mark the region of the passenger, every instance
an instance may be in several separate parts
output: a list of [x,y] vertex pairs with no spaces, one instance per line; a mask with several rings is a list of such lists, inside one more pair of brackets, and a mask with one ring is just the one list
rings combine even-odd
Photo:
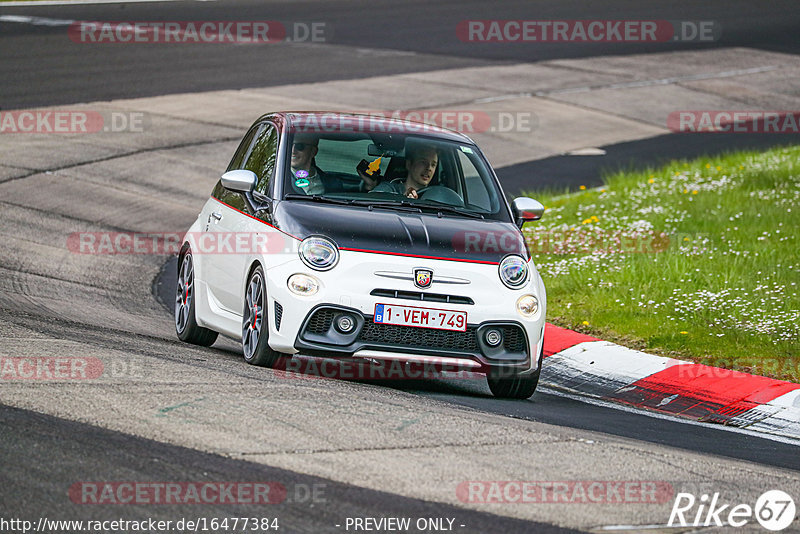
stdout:
[[309,195],[322,194],[333,191],[340,191],[344,188],[340,179],[326,175],[316,164],[315,157],[318,152],[319,139],[315,136],[299,134],[294,136],[291,152],[291,171],[293,178],[293,184],[295,191]]
[[438,163],[438,154],[435,148],[429,145],[414,143],[408,143],[406,148],[405,165],[408,172],[406,179],[400,178],[386,182],[381,182],[359,170],[358,172],[363,181],[365,190],[373,192],[386,192],[404,195],[409,198],[419,198],[416,191],[428,187],[436,171]]

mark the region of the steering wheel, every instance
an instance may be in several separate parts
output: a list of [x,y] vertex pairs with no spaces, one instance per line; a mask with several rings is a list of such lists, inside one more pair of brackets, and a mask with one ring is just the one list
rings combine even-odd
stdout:
[[439,185],[435,185],[433,186],[427,186],[416,191],[419,199],[424,200],[431,201],[447,205],[456,206],[464,206],[463,198],[453,190],[448,187]]

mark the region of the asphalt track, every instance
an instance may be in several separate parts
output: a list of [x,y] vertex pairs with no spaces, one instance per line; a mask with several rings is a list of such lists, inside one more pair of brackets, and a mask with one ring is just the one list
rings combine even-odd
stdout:
[[[418,1],[406,2],[354,0],[286,2],[234,1],[218,2],[183,2],[34,7],[4,7],[0,2],[0,15],[32,15],[55,19],[105,21],[200,21],[273,20],[288,23],[325,22],[327,33],[324,43],[249,46],[152,44],[145,47],[116,44],[93,46],[64,40],[65,27],[0,22],[3,46],[0,50],[0,72],[6,73],[0,88],[0,108],[9,109],[186,92],[277,85],[347,79],[498,63],[719,48],[741,46],[791,53],[800,51],[796,28],[800,27],[800,4],[791,0],[774,0],[767,5],[746,0],[678,1],[612,0],[590,4],[576,0],[485,2],[478,0],[435,2]],[[616,43],[540,43],[532,44],[463,43],[454,36],[459,21],[475,19],[606,20],[711,20],[722,26],[720,39],[712,42]]]
[[[3,485],[3,516],[38,517],[45,510],[50,518],[78,518],[86,516],[86,506],[64,498],[65,489],[75,483],[76,470],[86,472],[80,467],[90,463],[93,480],[117,480],[158,481],[167,475],[182,480],[230,481],[251,480],[278,482],[286,489],[285,500],[269,505],[218,504],[204,507],[201,513],[208,517],[279,517],[279,525],[290,532],[342,532],[340,517],[373,517],[376,510],[388,517],[457,517],[460,532],[485,532],[500,531],[512,533],[537,532],[567,534],[573,530],[485,513],[369,490],[316,477],[307,476],[241,460],[236,460],[134,437],[95,427],[31,412],[0,406],[0,421],[4,430],[0,440],[0,453],[4,462]],[[102,521],[137,516],[174,521],[181,517],[198,518],[198,507],[192,504],[155,508],[134,504],[117,504],[110,506],[96,506],[102,510],[91,518]],[[46,457],[46,473],[30,473],[30,455],[33,450]]]
[[[90,384],[1,384],[0,513],[4,517],[83,519],[238,515],[252,510],[244,506],[85,506],[70,502],[66,490],[78,480],[277,480],[289,487],[325,483],[325,502],[288,502],[274,509],[287,532],[343,532],[335,525],[350,516],[456,517],[464,532],[559,532],[558,525],[588,529],[615,524],[663,524],[669,516],[670,502],[647,508],[581,505],[491,506],[459,503],[454,497],[454,480],[669,480],[677,490],[703,487],[745,502],[767,489],[782,488],[798,497],[800,461],[796,445],[589,404],[542,389],[529,402],[496,401],[482,383],[445,381],[366,384],[340,380],[285,381],[268,370],[246,367],[235,344],[223,338],[211,349],[190,348],[175,341],[169,314],[155,297],[170,302],[169,269],[162,270],[163,257],[77,257],[66,252],[60,240],[66,231],[187,227],[209,190],[209,182],[198,180],[178,190],[160,176],[137,171],[137,162],[149,172],[158,167],[158,158],[214,167],[199,144],[149,158],[146,150],[109,167],[70,169],[49,176],[33,174],[1,184],[5,240],[0,245],[0,321],[3,356],[84,355],[100,358],[105,365],[140,366],[141,375],[113,377]],[[614,18],[715,19],[724,22],[724,41],[704,46],[743,46],[797,53],[798,4],[709,2],[701,4],[617,2],[594,8],[576,3],[526,3],[399,4],[356,2],[270,3],[267,16],[261,3],[178,3],[51,7],[0,8],[0,12],[91,20],[184,20],[268,18],[278,20],[327,20],[334,30],[332,46],[285,45],[279,49],[214,47],[90,48],[63,45],[63,28],[0,23],[0,64],[9,75],[0,87],[0,106],[6,109],[228,88],[268,86],[561,57],[648,52],[611,45],[541,47],[533,58],[527,48],[453,45],[452,25],[466,18]],[[697,152],[698,147],[679,137],[605,147],[611,165],[649,165],[654,159]],[[555,158],[509,167],[499,173],[513,187],[513,174],[564,172],[564,177],[598,173],[596,158]],[[732,146],[723,138],[708,144],[718,151]],[[651,48],[655,52],[688,46],[668,43]],[[791,140],[753,138],[762,146]],[[746,135],[730,141],[747,147]]]

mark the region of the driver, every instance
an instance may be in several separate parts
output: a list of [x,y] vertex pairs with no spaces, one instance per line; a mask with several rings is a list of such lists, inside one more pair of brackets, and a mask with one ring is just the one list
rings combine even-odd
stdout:
[[406,179],[400,178],[387,182],[379,182],[360,171],[358,172],[364,183],[364,187],[367,191],[382,192],[401,194],[409,198],[419,198],[416,191],[428,187],[435,173],[438,162],[438,154],[435,148],[429,145],[414,143],[408,143],[406,147],[405,165],[408,172]]

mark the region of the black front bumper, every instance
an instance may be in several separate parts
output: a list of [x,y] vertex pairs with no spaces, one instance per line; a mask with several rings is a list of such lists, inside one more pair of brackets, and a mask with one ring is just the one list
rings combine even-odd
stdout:
[[[497,368],[525,370],[531,368],[532,349],[524,328],[518,323],[511,321],[489,321],[476,325],[468,325],[464,332],[374,323],[372,315],[365,315],[355,309],[332,305],[321,305],[311,310],[302,325],[294,345],[297,350],[308,355],[324,357],[348,357],[361,350],[373,350],[447,358],[461,358],[476,361],[484,368]],[[339,331],[333,322],[336,316],[345,312],[355,319],[356,325],[352,332],[346,334]],[[484,332],[490,328],[498,328],[503,334],[503,342],[496,347],[489,346],[484,339]]]

